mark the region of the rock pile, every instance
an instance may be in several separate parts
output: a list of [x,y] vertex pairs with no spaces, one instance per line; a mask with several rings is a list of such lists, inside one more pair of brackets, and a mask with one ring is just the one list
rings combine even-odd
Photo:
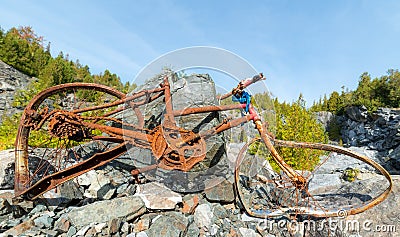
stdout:
[[[364,229],[356,230],[327,229],[308,229],[305,225],[312,220],[294,223],[288,219],[259,219],[248,216],[235,202],[232,183],[228,180],[224,182],[217,182],[217,186],[212,186],[201,192],[183,194],[174,191],[157,181],[148,182],[143,178],[140,184],[136,183],[130,174],[111,164],[98,170],[92,171],[61,186],[56,190],[47,193],[41,198],[33,202],[27,201],[13,204],[12,198],[13,194],[12,190],[2,190],[0,201],[0,236],[125,236],[132,237],[149,236],[240,236],[246,237],[275,236],[324,236],[328,233],[332,236],[350,236],[350,234],[365,233]],[[398,183],[399,177],[394,176],[396,186],[393,194],[383,203],[360,215],[348,218],[364,222],[379,224],[390,224],[400,228],[399,223],[400,214],[397,208],[400,203],[399,188]],[[7,160],[12,163],[14,152],[7,150],[0,153],[1,160]],[[378,183],[372,182],[364,188],[372,190]],[[239,144],[230,144],[229,151],[234,152]],[[315,223],[325,224],[327,220],[315,220]],[[382,207],[387,210],[391,213],[381,213]],[[294,230],[287,227],[296,225]]]
[[340,127],[341,138],[346,146],[355,147],[359,147],[370,152],[376,160],[379,160],[381,164],[391,172],[397,175],[400,169],[400,109],[379,108],[376,112],[370,114],[364,106],[358,107],[354,106],[348,108],[343,116],[335,116],[328,112],[318,113],[317,117],[319,121],[323,123],[328,130],[330,129],[330,125],[334,124]]

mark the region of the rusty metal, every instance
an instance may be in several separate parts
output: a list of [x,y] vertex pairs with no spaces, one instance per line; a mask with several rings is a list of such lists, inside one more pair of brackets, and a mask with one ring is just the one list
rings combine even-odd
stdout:
[[31,199],[35,199],[40,195],[50,190],[63,183],[98,167],[102,166],[118,157],[121,154],[125,152],[134,145],[126,142],[102,153],[97,153],[90,158],[77,164],[47,176],[42,179],[29,188],[18,194],[20,195],[24,195]]
[[49,122],[49,126],[48,127],[50,135],[59,138],[66,138],[77,141],[81,141],[82,139],[87,138],[87,134],[85,130],[87,130],[82,123],[81,118],[77,114],[63,111],[57,111],[53,116]]
[[[267,130],[266,124],[262,122],[254,107],[250,104],[248,114],[242,117],[234,119],[228,119],[208,130],[197,133],[182,128],[176,125],[175,117],[201,113],[207,113],[245,108],[246,104],[238,104],[223,106],[208,106],[178,110],[174,110],[168,77],[165,77],[159,88],[140,91],[128,96],[112,88],[106,86],[88,83],[75,83],[60,85],[46,89],[33,98],[25,109],[20,122],[15,147],[15,196],[24,196],[33,199],[63,183],[80,175],[103,165],[115,159],[134,146],[151,150],[157,163],[149,166],[130,171],[134,176],[152,169],[159,168],[170,170],[190,171],[195,165],[206,158],[206,140],[214,135],[252,120],[259,133],[260,139],[264,143],[279,167],[297,189],[301,190],[306,186],[307,180],[287,164],[275,148],[277,146],[307,148],[331,151],[348,155],[372,166],[384,175],[389,182],[389,186],[382,194],[360,207],[348,210],[348,214],[356,214],[366,210],[382,202],[389,194],[392,188],[392,180],[388,172],[377,163],[363,156],[343,148],[325,144],[320,144],[277,140]],[[62,167],[34,182],[30,178],[31,174],[28,167],[29,153],[28,139],[31,130],[39,130],[47,125],[47,132],[52,138],[69,140],[80,142],[90,139],[94,141],[107,141],[116,143],[115,146],[68,167]],[[50,112],[47,106],[39,110],[39,105],[48,97],[58,93],[77,89],[92,90],[106,93],[117,98],[115,101],[68,111],[57,109]],[[144,127],[144,116],[138,108],[164,96],[165,110],[163,122],[151,129]],[[131,108],[137,117],[137,124],[129,124],[110,116]],[[229,98],[235,90],[242,90],[252,84],[265,78],[261,75],[241,81],[238,86],[228,93],[219,97],[219,99]],[[243,195],[238,185],[240,164],[247,145],[241,151],[236,162],[235,177],[235,188],[239,201]],[[83,114],[97,110],[104,110],[113,107],[118,107],[99,116]],[[243,202],[244,210],[250,215],[264,218],[272,216],[252,212]],[[337,213],[328,213],[320,214],[310,212],[309,215],[318,216],[337,216]],[[120,126],[115,127],[99,122],[102,121],[114,122]],[[100,131],[104,135],[92,135],[93,130]]]
[[187,139],[195,135],[195,133],[172,125],[173,124],[163,124],[158,126],[155,130],[151,144],[152,150],[155,157],[160,162],[158,167],[169,170],[176,169],[184,171],[189,171],[194,165],[203,160],[206,156],[206,144],[203,138],[199,137],[195,139]]
[[225,99],[229,97],[233,94],[234,91],[239,90],[243,90],[249,86],[261,80],[265,80],[266,79],[263,74],[264,73],[260,73],[260,74],[252,78],[248,78],[243,80],[239,82],[238,86],[236,88],[232,89],[232,91],[220,96],[217,96],[217,99],[221,100]]

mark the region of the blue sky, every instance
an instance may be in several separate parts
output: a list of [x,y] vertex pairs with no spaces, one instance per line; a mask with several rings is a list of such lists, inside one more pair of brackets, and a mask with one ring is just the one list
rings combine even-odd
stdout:
[[5,30],[20,26],[32,26],[36,33],[45,37],[46,42],[51,42],[52,53],[54,57],[61,51],[73,60],[79,59],[81,64],[88,65],[92,73],[99,73],[107,69],[120,76],[123,81],[132,81],[142,68],[161,55],[182,48],[193,46],[211,46],[228,50],[241,57],[267,76],[267,84],[270,91],[282,101],[293,102],[302,92],[308,104],[333,91],[341,91],[342,85],[352,90],[356,88],[359,76],[364,72],[368,72],[374,77],[385,75],[388,69],[399,69],[400,55],[400,1],[363,1],[359,0],[315,1],[290,1],[286,0],[264,1],[133,1],[126,0],[116,1],[93,0],[45,1],[18,1],[4,0],[0,9],[0,26]]

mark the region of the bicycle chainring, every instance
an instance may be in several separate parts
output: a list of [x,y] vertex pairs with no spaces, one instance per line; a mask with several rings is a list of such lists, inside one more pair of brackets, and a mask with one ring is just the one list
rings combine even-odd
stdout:
[[[156,127],[153,131],[153,139],[151,143],[151,146],[153,154],[159,163],[158,167],[169,170],[179,170],[187,172],[195,165],[205,159],[206,155],[206,144],[203,138],[199,137],[193,132],[168,123],[164,123]],[[193,138],[195,139],[188,139]]]

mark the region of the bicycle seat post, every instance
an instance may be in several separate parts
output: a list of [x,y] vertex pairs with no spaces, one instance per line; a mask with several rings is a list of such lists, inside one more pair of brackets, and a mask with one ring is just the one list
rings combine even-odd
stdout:
[[165,121],[175,126],[176,125],[173,113],[172,97],[171,94],[169,81],[167,76],[165,76],[163,85],[164,87],[164,92],[165,102],[166,108]]

